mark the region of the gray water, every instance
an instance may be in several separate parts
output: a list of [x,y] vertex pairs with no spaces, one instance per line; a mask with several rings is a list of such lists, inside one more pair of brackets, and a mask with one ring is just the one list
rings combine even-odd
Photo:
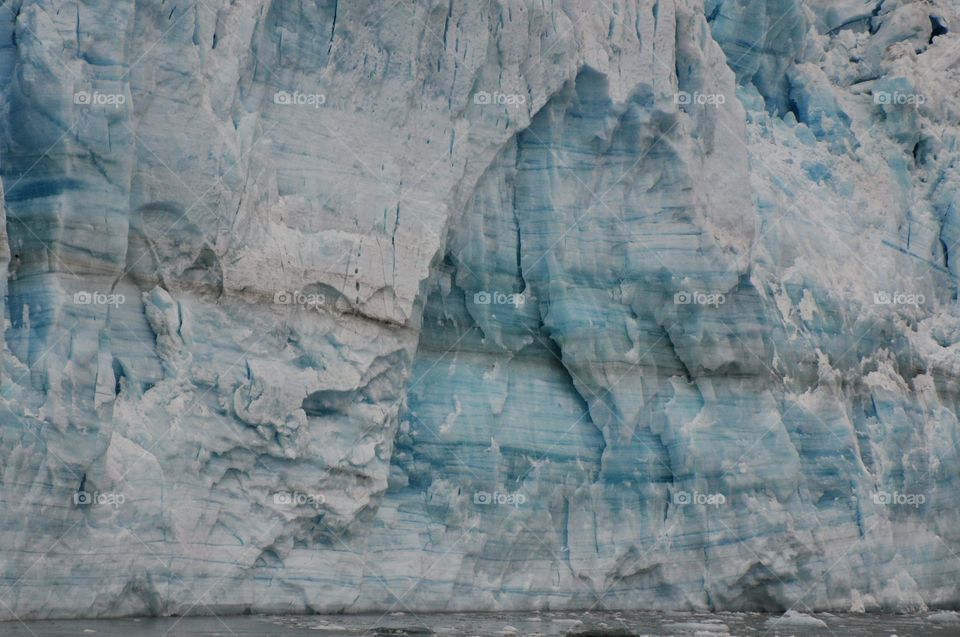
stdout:
[[379,637],[387,635],[432,635],[458,637],[502,637],[511,635],[554,637],[581,634],[614,637],[633,635],[692,637],[788,637],[874,637],[960,637],[960,616],[926,614],[913,616],[899,615],[840,615],[818,614],[814,617],[826,623],[826,628],[795,625],[774,627],[768,621],[775,616],[749,613],[655,613],[633,612],[611,613],[546,612],[542,613],[492,613],[355,615],[347,616],[252,616],[139,619],[38,621],[0,624],[0,637],[83,637],[91,635],[102,637],[315,637]]

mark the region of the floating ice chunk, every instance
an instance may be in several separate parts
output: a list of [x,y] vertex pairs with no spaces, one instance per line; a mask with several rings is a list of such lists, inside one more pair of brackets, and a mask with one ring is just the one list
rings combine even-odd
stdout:
[[813,616],[789,609],[784,615],[770,619],[766,622],[768,626],[772,628],[783,627],[815,627],[826,628],[827,624],[823,621]]
[[953,611],[943,611],[930,614],[925,618],[929,622],[939,624],[945,624],[960,623],[960,613]]

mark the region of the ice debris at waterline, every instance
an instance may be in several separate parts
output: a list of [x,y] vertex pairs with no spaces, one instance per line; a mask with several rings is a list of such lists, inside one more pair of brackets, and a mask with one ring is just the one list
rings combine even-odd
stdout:
[[0,416],[2,619],[159,614],[497,610],[585,608],[923,612],[960,606],[960,457],[956,411],[960,388],[960,315],[957,300],[960,15],[947,0],[594,0],[523,2],[337,0],[164,3],[142,0],[0,1],[0,160],[5,220],[0,259],[7,269]]
[[273,637],[354,637],[434,635],[453,637],[503,637],[511,635],[550,637],[743,637],[765,635],[769,637],[821,637],[828,635],[847,637],[958,637],[958,628],[929,624],[922,615],[901,615],[822,613],[827,628],[793,627],[778,630],[765,627],[765,613],[599,612],[595,610],[587,613],[580,611],[556,612],[421,614],[399,613],[377,613],[368,615],[244,616],[153,618],[12,622],[6,626],[5,637],[74,637],[79,634],[95,634],[101,637],[162,637],[176,633],[185,637],[198,637],[217,634],[266,635]]

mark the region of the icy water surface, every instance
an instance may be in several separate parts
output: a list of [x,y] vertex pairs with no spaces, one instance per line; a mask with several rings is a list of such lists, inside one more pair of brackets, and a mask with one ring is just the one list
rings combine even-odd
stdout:
[[511,635],[562,637],[566,635],[582,637],[626,637],[630,635],[719,637],[728,636],[784,637],[791,636],[864,637],[868,636],[929,637],[960,637],[960,616],[952,613],[931,613],[915,616],[893,615],[833,615],[797,616],[787,625],[774,626],[770,615],[729,613],[604,613],[546,612],[542,613],[453,614],[417,615],[399,613],[361,616],[299,616],[277,617],[258,616],[68,621],[50,621],[0,624],[0,634],[4,637],[55,637],[97,635],[101,637],[291,637],[320,636],[339,637],[425,635],[460,637],[501,637]]

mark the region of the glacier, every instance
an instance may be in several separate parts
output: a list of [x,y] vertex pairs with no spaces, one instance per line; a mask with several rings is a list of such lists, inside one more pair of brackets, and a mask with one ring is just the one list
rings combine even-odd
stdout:
[[605,609],[910,612],[960,608],[960,424],[960,311],[957,307],[960,176],[960,6],[951,0],[340,0],[288,1],[0,0],[0,166],[4,311],[0,379],[0,619],[259,613]]

